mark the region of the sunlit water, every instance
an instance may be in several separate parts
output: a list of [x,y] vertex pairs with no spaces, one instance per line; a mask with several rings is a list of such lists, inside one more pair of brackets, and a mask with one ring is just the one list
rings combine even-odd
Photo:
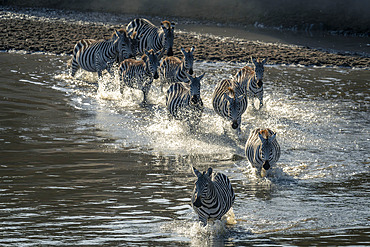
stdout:
[[[206,108],[197,132],[192,135],[184,123],[168,120],[164,102],[165,98],[156,81],[149,95],[149,106],[141,106],[142,93],[132,89],[120,94],[118,80],[106,74],[100,81],[95,74],[80,71],[73,80],[68,74],[67,62],[71,57],[34,54],[0,53],[0,110],[0,228],[0,246],[61,246],[66,245],[89,246],[178,246],[303,245],[369,245],[369,189],[369,137],[370,119],[368,111],[370,99],[369,93],[370,71],[353,69],[277,66],[267,66],[265,70],[265,107],[259,111],[249,108],[242,118],[242,136],[238,137],[226,123],[214,113],[211,104],[211,95],[218,81],[231,75],[245,64],[195,62],[195,73],[206,73],[200,91]],[[191,172],[191,165],[203,171],[210,167],[229,175],[237,196],[232,210],[235,215],[204,228],[200,226],[189,202],[195,179]],[[267,179],[258,179],[244,157],[244,145],[250,130],[259,127],[276,130],[282,152],[280,160]]]

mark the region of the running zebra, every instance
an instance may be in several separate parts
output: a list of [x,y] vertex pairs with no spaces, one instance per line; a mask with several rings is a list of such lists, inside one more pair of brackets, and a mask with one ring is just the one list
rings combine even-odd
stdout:
[[161,87],[164,84],[171,84],[175,82],[188,82],[189,80],[187,77],[186,73],[193,75],[193,68],[194,58],[193,54],[195,47],[194,49],[194,45],[191,49],[187,48],[186,49],[182,48],[181,49],[183,56],[182,60],[176,57],[172,56],[164,58],[161,63],[160,68],[160,73]]
[[74,48],[73,52],[72,65],[72,69],[71,76],[74,77],[76,72],[80,67],[85,70],[91,72],[98,72],[98,76],[101,77],[102,75],[102,71],[106,69],[110,74],[114,74],[110,71],[113,64],[117,59],[121,62],[123,59],[133,57],[135,56],[133,44],[133,39],[136,38],[134,33],[130,38],[125,30],[121,29],[114,32],[109,40],[104,40],[98,41],[91,39],[83,39],[77,42]]
[[120,64],[119,71],[119,77],[124,85],[121,84],[121,93],[123,93],[123,86],[125,85],[131,88],[142,90],[143,94],[143,103],[147,103],[147,95],[151,87],[153,79],[159,79],[158,70],[160,57],[159,56],[160,52],[155,53],[152,49],[149,51],[145,51],[145,53],[140,60],[130,59],[126,59]]
[[175,24],[168,21],[161,21],[161,27],[157,27],[148,20],[143,18],[136,18],[128,24],[126,29],[129,34],[136,32],[139,38],[138,43],[138,54],[144,54],[144,51],[153,49],[155,53],[156,52],[160,51],[164,48],[163,52],[167,51],[168,56],[173,56],[173,50],[172,50],[174,39],[174,30]]
[[187,76],[190,81],[189,83],[179,82],[172,84],[167,91],[166,98],[166,107],[170,115],[174,118],[180,120],[187,120],[191,125],[197,124],[200,120],[203,110],[203,104],[202,100],[200,96],[200,82],[204,75],[204,74],[198,77],[194,77],[188,74]]
[[252,57],[251,59],[254,65],[254,70],[250,67],[246,66],[242,68],[237,72],[233,78],[236,81],[241,85],[246,86],[246,91],[249,103],[250,101],[252,106],[254,109],[254,98],[258,98],[260,103],[259,108],[260,110],[263,105],[263,82],[264,66],[267,61],[267,58],[261,61]]
[[212,168],[208,168],[208,171],[201,173],[197,169],[193,167],[193,172],[198,178],[195,184],[194,190],[192,196],[191,202],[193,208],[198,215],[199,219],[203,224],[203,226],[207,226],[208,219],[216,219],[220,220],[222,216],[226,214],[230,209],[235,199],[235,195],[230,181],[227,176],[221,173],[212,174]]
[[245,153],[246,157],[250,163],[253,167],[257,168],[258,173],[263,177],[266,175],[267,170],[269,170],[272,166],[276,164],[280,157],[280,147],[276,139],[276,133],[269,129],[261,129],[257,128],[257,129],[251,131],[248,139],[245,146]]
[[244,91],[238,83],[231,79],[222,79],[216,87],[212,97],[212,104],[214,109],[217,114],[226,119],[231,121],[232,125],[231,125],[233,129],[237,129],[239,135],[241,131],[240,127],[241,123],[241,118],[242,114],[246,111],[247,107],[247,98],[244,93]]

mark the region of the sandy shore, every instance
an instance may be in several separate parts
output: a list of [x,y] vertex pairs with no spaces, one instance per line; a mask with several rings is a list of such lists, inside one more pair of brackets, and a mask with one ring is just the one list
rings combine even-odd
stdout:
[[[370,58],[360,55],[333,53],[305,47],[266,43],[239,39],[215,37],[211,35],[203,35],[178,31],[175,34],[174,49],[175,55],[180,56],[180,47],[190,47],[194,45],[196,47],[195,60],[244,62],[249,61],[250,56],[269,57],[269,64],[292,64],[326,66],[338,66],[364,68],[370,68]],[[0,50],[24,50],[32,52],[47,52],[59,54],[71,54],[75,43],[79,40],[85,38],[101,39],[109,37],[114,30],[122,27],[118,25],[106,25],[99,23],[73,22],[69,23],[64,21],[44,21],[37,18],[0,18]]]

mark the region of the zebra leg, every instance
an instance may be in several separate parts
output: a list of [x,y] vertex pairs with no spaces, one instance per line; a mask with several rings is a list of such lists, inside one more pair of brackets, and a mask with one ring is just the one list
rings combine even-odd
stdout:
[[145,83],[144,84],[143,89],[142,87],[143,97],[143,103],[145,104],[147,101],[147,96],[151,87],[151,85],[153,81],[153,79],[151,79],[151,80]]
[[71,76],[74,77],[76,73],[79,68],[79,65],[76,58],[76,55],[74,55],[72,59],[71,68]]
[[259,107],[259,111],[263,106],[263,94],[261,93],[258,98],[259,98],[259,104],[260,102]]

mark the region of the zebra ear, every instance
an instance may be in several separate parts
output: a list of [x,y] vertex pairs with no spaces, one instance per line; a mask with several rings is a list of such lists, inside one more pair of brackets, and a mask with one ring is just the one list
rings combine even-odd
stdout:
[[263,66],[268,60],[268,57],[266,57],[262,62]]
[[239,102],[243,100],[245,96],[246,95],[240,95],[237,99]]
[[258,135],[262,143],[264,143],[266,140],[262,135],[261,133],[258,133]]
[[251,59],[252,63],[256,65],[257,63],[257,59],[252,57],[251,55]]
[[231,97],[226,93],[224,93],[224,97],[230,102],[231,101]]
[[195,49],[195,47],[193,45],[190,51],[192,54]]
[[194,167],[193,166],[193,171],[194,175],[197,175],[195,176],[199,177],[203,174],[201,173]]
[[206,175],[211,176],[213,170],[210,166],[207,171]]
[[186,51],[185,50],[182,46],[181,48],[181,52],[185,55]]
[[268,139],[270,143],[274,141],[276,137],[276,133],[273,134],[273,135],[268,138]]
[[201,76],[197,77],[200,79],[198,80],[202,80],[203,76],[204,78],[205,73],[205,71]]

